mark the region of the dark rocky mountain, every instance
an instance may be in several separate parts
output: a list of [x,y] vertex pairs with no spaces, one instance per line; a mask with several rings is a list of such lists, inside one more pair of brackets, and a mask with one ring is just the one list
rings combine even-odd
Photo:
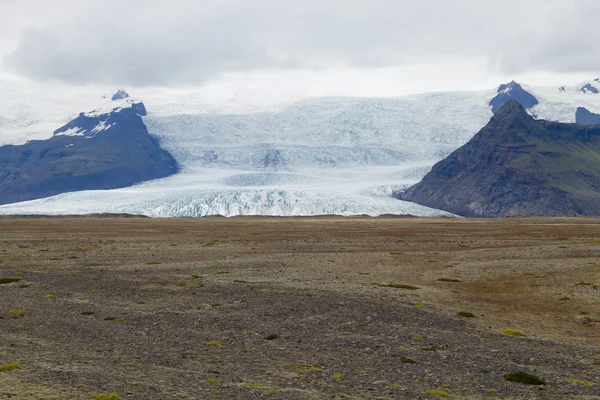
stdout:
[[500,85],[497,91],[497,94],[489,103],[494,114],[500,110],[504,104],[511,100],[515,100],[517,101],[526,108],[531,108],[539,103],[536,97],[522,88],[522,86],[513,81],[509,83]]
[[125,90],[121,89],[120,89],[112,96],[111,100],[113,101],[122,100],[129,98],[130,96]]
[[600,125],[600,114],[593,113],[584,107],[578,107],[576,111],[576,123],[584,125]]
[[465,145],[434,166],[422,181],[400,194],[399,198],[464,216],[479,217],[502,217],[535,215],[542,216],[579,215],[600,215],[600,126],[586,126],[545,121],[533,119],[517,101],[509,101],[496,114],[487,125]]
[[[590,83],[586,83],[580,90],[581,92],[586,93],[598,94],[599,92],[598,88]],[[594,80],[597,82],[599,82],[600,81],[599,79]]]
[[143,103],[130,102],[106,111],[94,111],[90,113],[80,113],[77,118],[55,131],[54,136],[46,140],[31,141],[23,145],[8,145],[0,147],[0,205],[46,197],[66,192],[99,189],[111,189],[129,186],[143,181],[165,177],[178,172],[178,165],[169,153],[161,149],[157,140],[149,134],[141,117],[147,113]]

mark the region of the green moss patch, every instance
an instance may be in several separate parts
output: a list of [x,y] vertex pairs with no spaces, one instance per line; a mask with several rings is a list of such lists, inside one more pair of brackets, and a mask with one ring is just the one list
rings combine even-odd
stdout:
[[466,318],[476,318],[476,317],[473,313],[469,312],[461,311],[462,312],[458,312],[457,315]]
[[102,394],[92,394],[91,397],[92,399],[97,400],[120,400],[120,396],[116,393],[106,393]]
[[565,381],[571,384],[580,385],[581,385],[589,387],[595,386],[595,384],[594,382],[577,379],[568,379]]
[[4,364],[0,365],[0,372],[7,371],[17,370],[21,370],[22,368],[20,364],[16,363],[6,363],[8,364]]
[[508,328],[504,328],[506,329],[502,329],[501,332],[502,333],[506,335],[512,336],[516,336],[520,337],[523,336],[527,336],[521,331],[516,329]]
[[399,289],[412,290],[418,290],[421,288],[413,286],[404,284],[379,284],[376,286],[381,287],[383,287]]
[[427,389],[426,391],[427,393],[438,397],[449,398],[451,397],[450,394],[442,390],[434,389]]
[[507,381],[520,383],[530,385],[546,385],[546,382],[537,376],[520,371],[504,375],[504,379]]

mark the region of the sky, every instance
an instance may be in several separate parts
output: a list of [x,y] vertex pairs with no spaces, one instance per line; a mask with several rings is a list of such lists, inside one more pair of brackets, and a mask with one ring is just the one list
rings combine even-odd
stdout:
[[168,0],[102,0],[0,0],[0,77],[75,86],[98,85],[151,88],[234,87],[263,94],[390,96],[431,91],[489,89],[512,79],[533,85],[559,85],[579,82],[600,76],[600,0]]

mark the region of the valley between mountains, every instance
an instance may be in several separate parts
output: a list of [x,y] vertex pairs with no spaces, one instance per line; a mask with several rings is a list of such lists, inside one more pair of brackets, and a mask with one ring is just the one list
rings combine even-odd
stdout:
[[[258,215],[272,216],[363,215],[466,216],[597,215],[595,194],[599,170],[596,145],[577,150],[579,156],[551,159],[529,177],[530,163],[512,164],[510,171],[497,171],[505,166],[480,163],[480,169],[455,186],[458,192],[470,186],[476,187],[504,173],[521,178],[519,188],[506,186],[503,197],[481,195],[452,206],[404,191],[422,180],[435,165],[469,142],[507,102],[518,101],[532,119],[593,126],[600,118],[599,80],[593,80],[572,86],[554,87],[531,87],[511,81],[492,91],[432,93],[394,98],[315,98],[268,104],[253,103],[248,99],[211,103],[199,93],[181,93],[140,90],[134,98],[124,91],[102,96],[92,91],[35,95],[35,88],[28,88],[26,98],[14,83],[1,82],[8,95],[0,103],[0,163],[0,214],[40,214],[55,215],[101,213],[138,214],[154,217],[176,217]],[[494,153],[496,136],[504,134],[500,131],[490,133],[483,159]],[[549,180],[561,192],[549,197],[544,195]],[[535,205],[513,207],[510,203],[526,201]],[[555,168],[563,172],[563,178],[551,177]],[[545,198],[553,204],[547,206],[535,201]],[[450,188],[437,183],[436,191]],[[527,186],[527,196],[518,191]],[[552,148],[550,134],[545,143]],[[565,189],[564,179],[573,187]]]

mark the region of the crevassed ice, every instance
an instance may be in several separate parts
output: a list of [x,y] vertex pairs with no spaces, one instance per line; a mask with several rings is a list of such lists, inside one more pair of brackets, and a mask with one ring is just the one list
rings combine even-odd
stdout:
[[[148,91],[142,96],[149,113],[144,120],[150,132],[159,138],[161,145],[172,153],[181,164],[182,172],[174,176],[124,189],[70,193],[33,201],[0,207],[0,213],[83,214],[93,212],[125,212],[152,216],[261,215],[356,215],[407,214],[427,216],[449,214],[393,199],[393,194],[420,180],[435,163],[470,139],[492,116],[487,102],[497,94],[495,90],[478,92],[434,93],[397,98],[375,99],[353,98],[315,98],[250,112],[247,107],[236,108],[226,104],[210,107],[199,97],[165,97]],[[539,118],[573,122],[576,107],[583,106],[594,112],[600,112],[600,95],[585,94],[574,87],[562,92],[555,88],[539,88],[522,85],[541,102],[530,111]],[[95,113],[104,113],[122,105],[107,102],[105,108],[96,108]],[[5,116],[0,113],[0,124],[14,123],[14,115]],[[25,135],[24,124],[19,124],[19,129],[9,131],[20,137]],[[77,105],[73,99],[73,113],[80,111],[81,104],[91,104],[80,99]],[[25,115],[33,121],[38,114],[30,109]],[[106,129],[107,125],[100,124],[96,129]],[[42,126],[37,121],[29,128]],[[48,117],[38,117],[42,121],[49,121]]]

